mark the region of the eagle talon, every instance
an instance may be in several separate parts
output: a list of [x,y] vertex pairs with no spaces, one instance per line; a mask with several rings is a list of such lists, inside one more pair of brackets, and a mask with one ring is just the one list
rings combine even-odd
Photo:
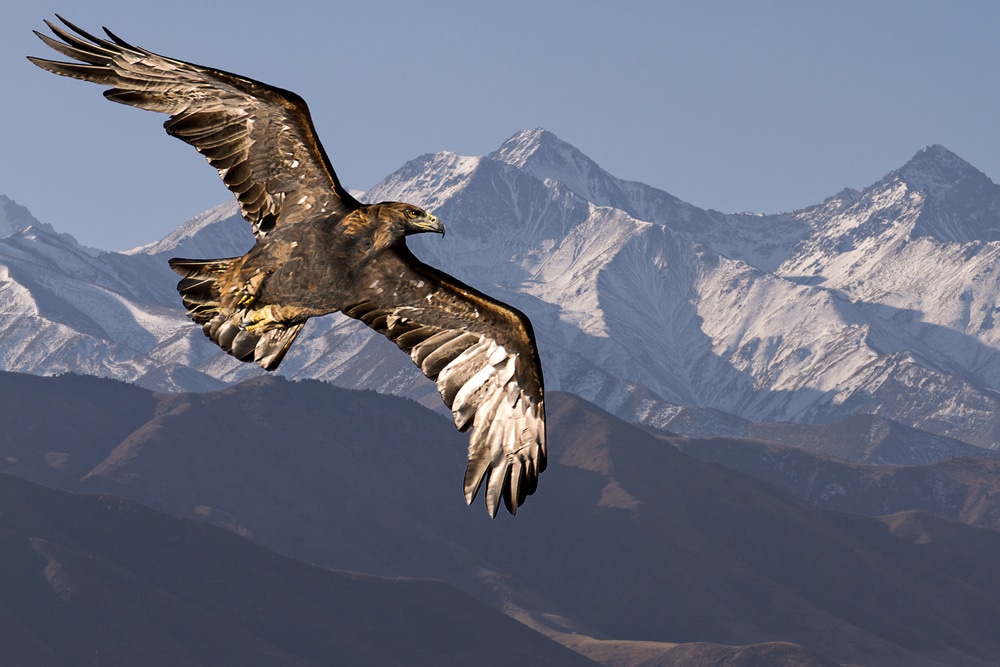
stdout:
[[246,311],[239,324],[240,329],[253,333],[260,331],[266,331],[274,324],[278,322],[273,305],[270,304],[259,309]]
[[240,296],[236,306],[239,308],[247,308],[257,300],[257,295],[265,278],[269,272],[262,271],[258,270],[258,272],[245,282],[240,291]]

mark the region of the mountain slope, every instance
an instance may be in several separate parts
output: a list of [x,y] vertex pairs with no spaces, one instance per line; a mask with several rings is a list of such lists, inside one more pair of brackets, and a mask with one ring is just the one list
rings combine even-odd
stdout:
[[[490,521],[479,507],[465,508],[460,491],[466,443],[447,420],[409,401],[368,392],[346,391],[322,383],[256,379],[217,393],[156,395],[152,407],[144,390],[114,383],[114,391],[136,392],[142,396],[101,401],[103,381],[90,378],[27,378],[24,382],[47,384],[47,392],[32,391],[44,405],[9,415],[11,442],[1,442],[0,462],[16,458],[20,474],[57,467],[65,483],[96,492],[116,492],[155,507],[216,523],[298,559],[381,575],[437,577],[518,617],[531,617],[552,634],[573,632],[596,639],[744,645],[778,641],[794,642],[837,662],[889,666],[985,665],[1000,659],[995,627],[1000,621],[1000,533],[916,517],[895,537],[881,521],[818,509],[754,479],[685,456],[663,440],[615,418],[574,396],[557,392],[550,395],[552,457],[537,494],[518,516]],[[102,417],[122,439],[97,443],[43,440],[44,430],[30,446],[18,436],[45,406],[44,395],[78,405],[65,421],[87,418],[91,402],[123,406],[123,413],[106,409]]]
[[145,256],[132,257],[116,253],[93,253],[66,235],[57,234],[43,225],[32,225],[0,240],[0,364],[7,370],[49,374],[74,372],[119,378],[152,388],[169,389],[206,389],[222,387],[223,383],[192,368],[206,351],[201,345],[201,333],[191,327],[164,289],[170,272]]
[[334,663],[376,665],[502,665],[522,663],[583,666],[591,663],[438,581],[381,578],[326,570],[280,557],[228,532],[200,523],[165,515],[116,497],[67,495],[0,474],[0,548],[5,566],[0,579],[0,616],[8,620],[0,631],[6,660],[16,659],[18,665],[140,664],[147,665],[324,665]]
[[798,448],[753,439],[712,438],[708,439],[672,439],[672,443],[686,453],[702,461],[715,463],[753,476],[785,490],[797,497],[830,509],[875,517],[904,511],[919,510],[970,525],[1000,530],[1000,462],[995,458],[954,458],[932,464],[903,466],[887,465],[862,465],[815,454]]
[[[928,147],[899,169],[861,191],[845,190],[814,207],[778,215],[725,214],[699,209],[653,187],[617,179],[551,133],[538,129],[518,133],[489,156],[469,157],[446,152],[415,158],[364,195],[368,200],[408,200],[436,211],[450,228],[446,239],[412,239],[419,257],[526,311],[534,323],[550,388],[576,393],[629,420],[664,429],[685,405],[721,411],[754,422],[829,422],[860,414],[873,414],[986,448],[1000,443],[1000,332],[993,317],[1000,292],[1000,186],[941,146]],[[165,391],[213,389],[260,373],[225,357],[185,321],[173,290],[176,279],[163,264],[169,256],[215,257],[242,254],[253,242],[231,203],[200,216],[163,240],[125,254],[89,252],[36,226],[0,241],[0,270],[6,270],[0,301],[0,362],[3,368],[46,374],[75,370],[124,379]],[[436,407],[435,392],[405,357],[356,322],[336,315],[310,322],[282,366],[282,374],[409,396]]]

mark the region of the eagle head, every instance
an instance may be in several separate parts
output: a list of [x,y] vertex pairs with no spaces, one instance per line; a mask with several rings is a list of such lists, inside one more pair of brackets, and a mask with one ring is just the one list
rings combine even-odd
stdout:
[[437,217],[414,205],[400,202],[383,202],[377,205],[377,217],[384,221],[389,221],[406,235],[427,232],[441,233],[442,237],[445,233],[445,227]]
[[440,220],[435,216],[414,205],[398,202],[383,202],[362,207],[344,216],[339,225],[345,234],[367,245],[369,250],[377,252],[403,241],[405,236],[425,232],[436,232],[444,235],[445,229]]

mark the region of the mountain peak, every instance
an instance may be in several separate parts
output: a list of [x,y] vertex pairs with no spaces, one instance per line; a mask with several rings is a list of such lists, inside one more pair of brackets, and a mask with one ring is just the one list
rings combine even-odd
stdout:
[[585,200],[600,205],[610,205],[609,190],[617,190],[619,185],[614,178],[579,150],[550,132],[541,128],[520,131],[503,143],[499,149],[487,157],[520,170],[542,181],[557,181]]
[[971,166],[956,154],[940,144],[931,144],[919,150],[904,167],[905,168],[911,165],[917,166],[921,165],[932,166],[956,166],[960,165]]
[[887,175],[878,185],[892,187],[900,183],[906,186],[906,190],[919,194],[920,210],[911,232],[913,237],[932,237],[945,242],[1000,241],[1000,187],[985,174],[943,146],[931,145],[920,150],[901,168]]
[[488,157],[518,168],[524,168],[532,157],[541,151],[550,150],[557,150],[564,147],[568,148],[578,153],[576,149],[562,141],[552,133],[540,127],[524,130],[515,134],[505,141],[498,150]]
[[663,191],[644,184],[620,179],[610,174],[577,148],[561,139],[551,132],[539,127],[517,133],[504,142],[498,150],[486,158],[508,165],[544,182],[557,182],[582,199],[598,206],[608,206],[621,209],[637,219],[662,222],[668,220],[688,221],[698,215],[698,210]]
[[0,238],[9,236],[27,227],[39,224],[27,208],[18,204],[13,200],[3,195],[0,195]]
[[[486,157],[525,171],[540,179],[554,178],[571,187],[571,182],[582,177],[586,178],[591,174],[600,174],[607,177],[607,173],[578,149],[545,129],[537,127],[516,133],[503,143],[499,149]],[[577,193],[586,198],[586,193]]]
[[987,176],[944,146],[934,144],[921,149],[902,167],[889,175],[897,177],[913,188],[935,195],[945,194],[953,189],[961,182],[971,180],[975,182],[989,181]]

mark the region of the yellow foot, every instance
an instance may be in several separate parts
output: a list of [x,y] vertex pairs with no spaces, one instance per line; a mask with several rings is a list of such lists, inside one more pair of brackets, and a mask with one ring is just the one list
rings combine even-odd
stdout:
[[246,281],[240,291],[239,300],[236,307],[242,308],[246,308],[256,301],[257,295],[264,280],[267,276],[268,272],[259,270]]
[[245,330],[256,333],[261,330],[266,330],[274,327],[272,326],[281,323],[278,318],[277,307],[273,305],[266,305],[264,307],[246,312],[243,317],[240,323],[240,327]]

